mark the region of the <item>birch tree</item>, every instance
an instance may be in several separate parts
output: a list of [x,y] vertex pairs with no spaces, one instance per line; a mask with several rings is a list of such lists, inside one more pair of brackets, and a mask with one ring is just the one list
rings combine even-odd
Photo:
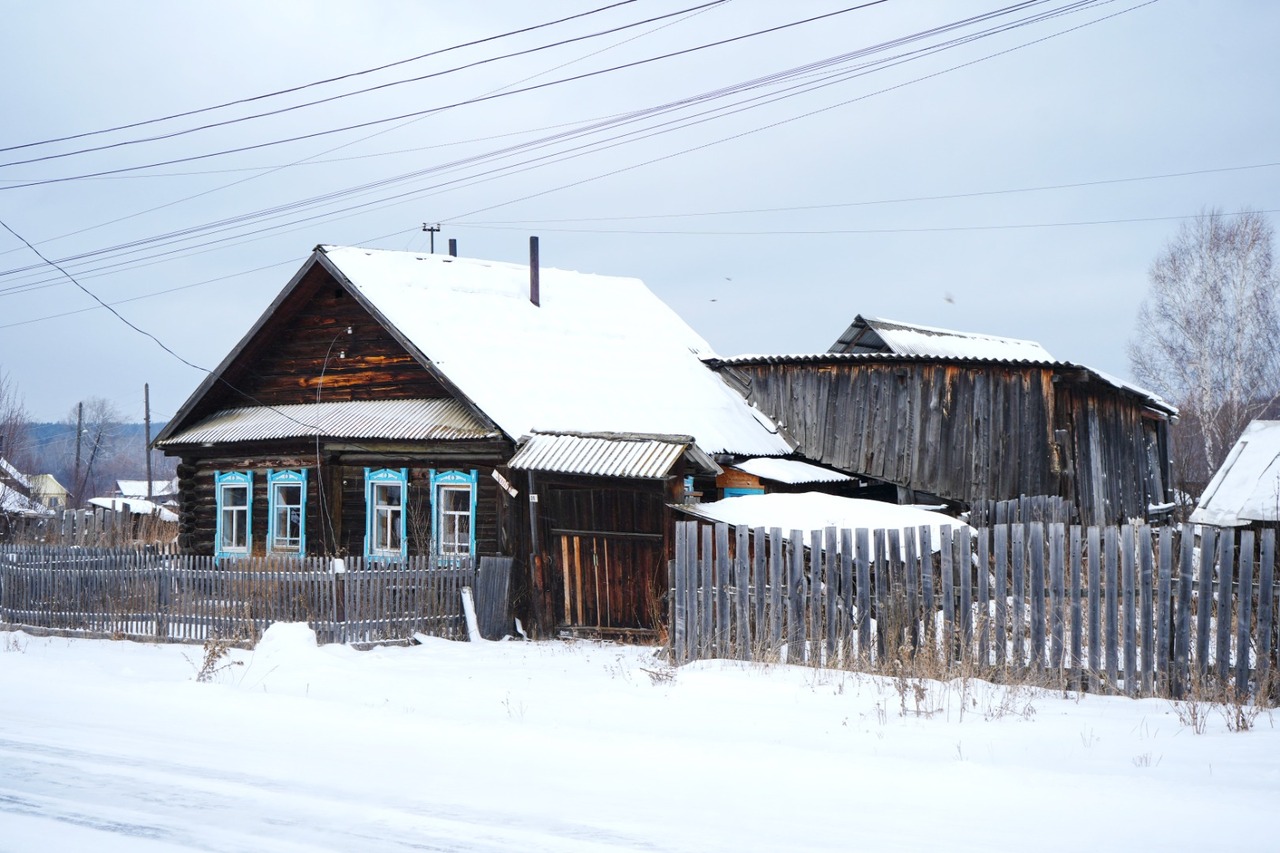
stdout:
[[1149,293],[1140,307],[1135,334],[1128,349],[1135,378],[1175,402],[1184,413],[1176,442],[1188,480],[1204,484],[1249,421],[1262,415],[1280,396],[1280,281],[1273,266],[1273,230],[1266,217],[1253,210],[1230,216],[1212,209],[1183,224],[1149,271]]

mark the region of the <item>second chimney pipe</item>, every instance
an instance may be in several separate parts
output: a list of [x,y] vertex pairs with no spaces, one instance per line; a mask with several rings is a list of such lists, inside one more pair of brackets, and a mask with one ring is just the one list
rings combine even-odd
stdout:
[[448,241],[448,255],[451,257],[457,257],[457,238],[450,238]]
[[530,236],[529,244],[530,259],[529,263],[530,275],[530,300],[534,306],[540,306],[539,260],[539,245],[537,236]]

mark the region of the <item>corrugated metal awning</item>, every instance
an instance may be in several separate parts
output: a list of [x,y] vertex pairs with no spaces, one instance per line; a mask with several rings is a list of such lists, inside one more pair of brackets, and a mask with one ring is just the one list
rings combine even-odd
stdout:
[[214,444],[303,437],[355,439],[426,440],[460,440],[499,437],[501,433],[483,422],[455,399],[411,399],[405,400],[355,401],[249,407],[221,411],[159,443],[163,446],[195,444]]
[[523,445],[509,463],[510,468],[580,475],[615,477],[634,479],[661,479],[668,476],[678,460],[687,455],[695,465],[709,472],[720,473],[720,467],[696,446],[690,436],[604,434],[535,433]]
[[850,475],[818,466],[801,460],[780,458],[753,458],[734,464],[730,467],[760,478],[791,485],[822,483],[849,482],[855,479]]

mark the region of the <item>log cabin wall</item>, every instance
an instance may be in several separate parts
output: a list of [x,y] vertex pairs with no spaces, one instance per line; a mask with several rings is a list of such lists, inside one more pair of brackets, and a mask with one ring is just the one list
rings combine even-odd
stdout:
[[267,469],[307,469],[306,524],[307,552],[314,555],[362,555],[364,548],[366,510],[364,468],[409,468],[407,504],[408,551],[412,555],[429,553],[431,532],[430,470],[477,471],[475,531],[477,555],[515,555],[523,545],[511,501],[492,478],[492,469],[511,454],[509,442],[425,442],[398,450],[387,446],[375,454],[348,446],[337,452],[322,445],[318,467],[315,446],[280,442],[249,444],[235,448],[210,448],[201,453],[185,448],[178,471],[180,504],[179,545],[185,553],[213,555],[217,513],[214,477],[217,471],[254,471],[251,508],[252,548],[254,554],[265,553],[268,509]]
[[978,500],[1006,500],[1025,495],[1058,495],[1071,499],[1084,522],[1099,523],[1144,516],[1149,502],[1163,502],[1168,486],[1167,423],[1149,413],[1141,399],[1098,381],[1084,382],[1082,371],[1059,372],[1052,366],[1000,362],[966,363],[904,358],[830,361],[767,359],[722,366],[751,401],[790,432],[805,456],[839,469],[968,504]]

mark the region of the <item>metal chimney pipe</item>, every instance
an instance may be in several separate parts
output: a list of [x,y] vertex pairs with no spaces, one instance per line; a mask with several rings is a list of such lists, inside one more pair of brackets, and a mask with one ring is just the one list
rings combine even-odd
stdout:
[[529,263],[530,275],[530,300],[534,306],[540,306],[539,257],[539,242],[537,236],[530,236],[529,244],[530,259]]
[[457,238],[450,238],[448,241],[448,255],[451,257],[457,257]]

